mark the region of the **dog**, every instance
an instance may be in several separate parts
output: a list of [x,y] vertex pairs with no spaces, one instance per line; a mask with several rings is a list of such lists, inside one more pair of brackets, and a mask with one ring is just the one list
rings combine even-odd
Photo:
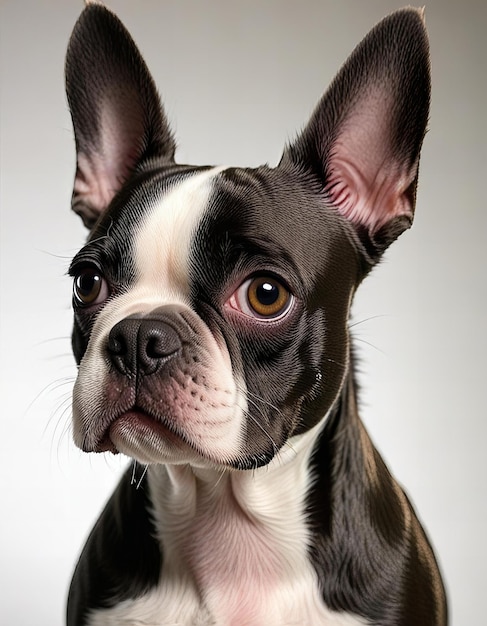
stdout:
[[89,230],[89,239],[72,261],[74,324],[72,346],[79,369],[73,392],[73,434],[75,444],[85,452],[124,454],[134,459],[102,513],[84,547],[71,582],[67,610],[67,625],[316,626],[438,626],[447,624],[445,592],[434,553],[406,495],[391,476],[360,421],[348,320],[354,292],[388,247],[413,222],[419,161],[429,113],[430,87],[429,49],[422,11],[408,8],[386,17],[357,46],[319,102],[304,130],[285,149],[277,167],[184,166],[175,162],[175,143],[153,80],[133,40],[116,16],[101,4],[88,4],[75,26],[66,57],[67,96],[74,127],[77,161],[72,206]]

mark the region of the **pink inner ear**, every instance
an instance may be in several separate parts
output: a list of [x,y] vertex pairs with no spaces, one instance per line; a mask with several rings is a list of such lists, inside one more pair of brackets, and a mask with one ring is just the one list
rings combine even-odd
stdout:
[[99,214],[105,210],[115,194],[117,189],[117,185],[113,172],[107,170],[105,160],[98,153],[90,154],[79,152],[77,162],[77,171],[74,186],[74,194],[77,202],[79,201],[95,215]]
[[364,226],[370,231],[375,231],[392,219],[401,215],[413,215],[413,209],[406,193],[416,176],[417,165],[410,169],[402,165],[397,158],[392,157],[391,140],[391,103],[383,96],[383,90],[377,89],[360,99],[359,105],[351,111],[343,123],[332,148],[328,163],[325,192],[328,200],[351,222]]
[[102,112],[99,122],[100,134],[97,149],[90,153],[79,151],[77,165],[77,172],[74,187],[74,193],[77,199],[96,214],[103,212],[131,173],[142,151],[141,140],[144,136],[143,129],[143,122],[137,110],[132,111],[125,109],[120,105],[117,110],[117,104],[107,100],[101,108]]

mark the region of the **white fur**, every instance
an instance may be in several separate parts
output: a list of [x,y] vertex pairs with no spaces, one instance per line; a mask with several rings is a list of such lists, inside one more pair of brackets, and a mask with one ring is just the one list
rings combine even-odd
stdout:
[[[142,451],[128,448],[124,452],[148,463],[147,484],[153,505],[153,516],[163,555],[160,585],[139,599],[122,602],[113,608],[92,611],[90,626],[134,625],[225,626],[363,626],[366,622],[350,614],[333,612],[323,604],[317,579],[308,557],[309,535],[305,519],[304,500],[311,479],[308,468],[309,457],[320,426],[307,433],[292,440],[269,465],[254,471],[216,470],[209,454],[205,463],[193,453],[182,465],[182,458],[172,456],[171,450]],[[188,255],[191,238],[207,205],[213,178],[220,170],[216,169],[187,178],[155,203],[146,220],[134,235],[136,243],[135,260],[137,279],[129,292],[116,298],[105,307],[97,318],[75,388],[75,436],[79,443],[89,437],[109,372],[102,348],[111,328],[130,313],[145,313],[165,304],[177,304],[189,310]],[[213,366],[220,385],[233,393],[233,412],[230,420],[221,419],[220,432],[215,438],[215,425],[208,429],[206,446],[217,460],[238,452],[241,434],[245,426],[245,388],[241,381],[234,381],[228,352],[208,332],[200,335],[213,356]]]
[[307,554],[309,535],[305,521],[304,500],[311,479],[307,467],[313,443],[319,432],[321,425],[310,432],[294,439],[268,466],[255,471],[224,471],[195,469],[188,466],[151,466],[148,471],[148,482],[154,509],[154,519],[164,556],[160,585],[139,599],[124,602],[113,608],[92,611],[89,626],[141,625],[216,626],[364,626],[367,622],[354,615],[331,611],[322,602],[317,579]]
[[[215,168],[192,176],[178,183],[160,199],[156,199],[146,218],[134,233],[136,279],[130,290],[112,299],[100,312],[94,325],[87,350],[81,362],[73,396],[74,441],[80,448],[93,449],[99,437],[100,429],[111,403],[106,400],[107,389],[116,398],[124,392],[113,388],[105,348],[109,332],[119,321],[132,314],[144,314],[164,305],[177,305],[187,309],[189,315],[195,315],[189,307],[189,255],[191,238],[208,204],[214,177],[224,168]],[[196,320],[198,334],[210,362],[199,390],[197,411],[190,413],[192,403],[189,385],[197,386],[193,381],[185,383],[187,398],[181,400],[186,411],[176,407],[181,428],[194,446],[171,445],[162,438],[135,438],[120,427],[115,443],[118,449],[144,463],[184,462],[195,461],[195,447],[205,458],[223,461],[237,458],[240,449],[246,409],[244,381],[235,380],[226,346],[215,338],[201,320]],[[175,387],[179,381],[171,381]],[[181,398],[184,392],[178,388]]]

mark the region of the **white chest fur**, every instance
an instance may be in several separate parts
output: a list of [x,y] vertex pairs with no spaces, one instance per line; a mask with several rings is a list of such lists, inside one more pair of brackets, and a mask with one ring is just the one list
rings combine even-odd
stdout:
[[307,463],[316,432],[311,432],[295,441],[268,466],[252,472],[226,472],[220,475],[214,470],[192,468],[188,466],[150,467],[148,471],[149,488],[154,506],[154,517],[164,556],[164,563],[159,586],[136,600],[124,602],[114,608],[95,611],[91,617],[90,626],[107,626],[117,624],[199,626],[358,626],[367,623],[353,615],[330,611],[321,600],[318,582],[307,555],[309,539],[304,517],[303,502],[310,480]]

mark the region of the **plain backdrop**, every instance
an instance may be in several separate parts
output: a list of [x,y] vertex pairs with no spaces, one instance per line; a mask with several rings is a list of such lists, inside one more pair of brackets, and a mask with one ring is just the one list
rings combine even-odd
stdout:
[[[415,504],[437,551],[449,593],[452,625],[479,626],[485,623],[485,586],[487,579],[487,475],[486,364],[486,234],[487,134],[486,129],[487,3],[483,0],[429,0],[426,9],[432,56],[433,96],[429,131],[424,144],[415,225],[389,250],[384,261],[362,287],[354,306],[353,331],[361,359],[362,415],[376,444]],[[86,236],[79,219],[69,211],[75,160],[73,135],[63,87],[64,55],[70,32],[83,5],[80,0],[1,1],[1,410],[0,624],[54,626],[62,624],[67,587],[82,542],[128,460],[82,454],[72,444],[70,426],[70,391],[76,371],[69,351],[71,284],[66,272],[70,259]],[[179,143],[178,160],[198,164],[254,165],[277,162],[284,144],[304,125],[318,98],[350,51],[379,19],[401,5],[401,0],[197,1],[113,0],[110,5],[130,29],[155,77]]]

